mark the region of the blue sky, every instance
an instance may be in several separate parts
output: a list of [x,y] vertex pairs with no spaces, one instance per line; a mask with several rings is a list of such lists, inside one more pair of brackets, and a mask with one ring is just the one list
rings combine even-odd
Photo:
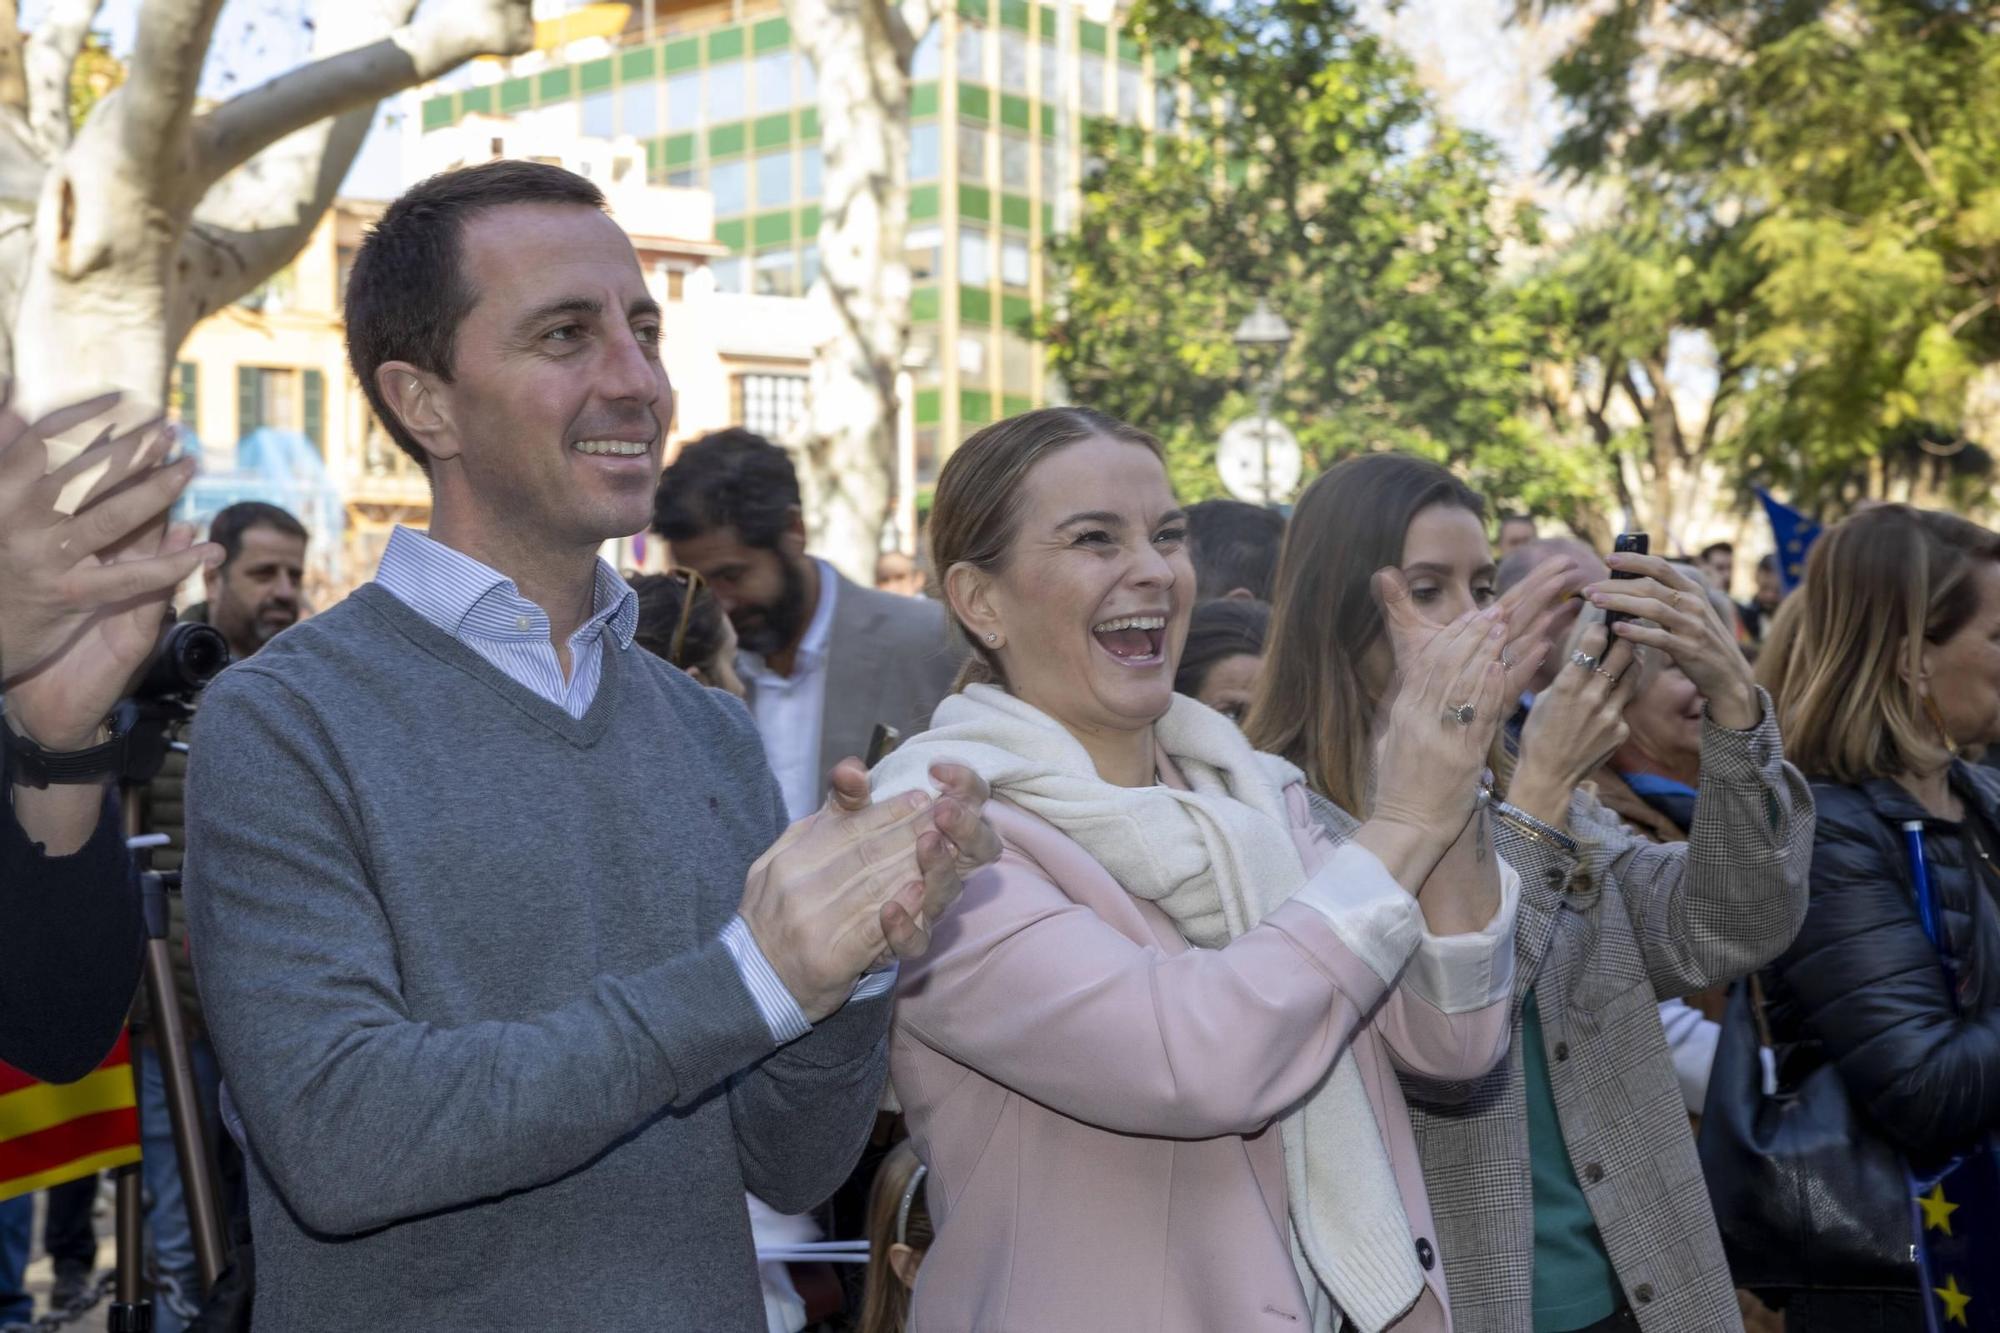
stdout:
[[[305,24],[310,6],[300,0],[226,0],[203,75],[202,96],[222,99],[254,86],[304,62],[309,56],[311,35]],[[379,113],[376,125],[342,188],[342,194],[374,198],[391,198],[402,189],[399,135],[387,116]],[[105,0],[95,26],[108,37],[113,52],[121,58],[130,58],[140,0]],[[48,7],[48,0],[24,0],[19,11],[23,28],[32,31]]]

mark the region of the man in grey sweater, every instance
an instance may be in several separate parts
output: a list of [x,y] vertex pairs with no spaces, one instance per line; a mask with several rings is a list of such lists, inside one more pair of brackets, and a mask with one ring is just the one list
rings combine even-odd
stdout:
[[966,871],[998,854],[976,778],[941,766],[942,796],[871,808],[858,763],[837,772],[829,805],[792,827],[745,709],[632,646],[637,600],[595,549],[646,525],[672,397],[659,356],[659,316],[630,246],[589,182],[553,167],[504,161],[428,180],[393,205],[356,258],[346,308],[352,364],[385,427],[429,471],[436,503],[429,536],[399,529],[374,581],[211,686],[189,775],[187,890],[192,950],[212,1033],[248,1139],[260,1330],[757,1330],[764,1325],[743,1192],[801,1211],[839,1185],[861,1148],[883,1087],[892,957],[919,954]]

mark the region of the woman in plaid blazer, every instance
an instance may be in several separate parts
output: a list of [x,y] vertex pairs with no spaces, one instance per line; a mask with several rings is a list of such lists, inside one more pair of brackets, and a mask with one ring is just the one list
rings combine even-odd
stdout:
[[[1509,1056],[1484,1077],[1451,1085],[1406,1079],[1406,1090],[1459,1333],[1716,1333],[1742,1324],[1656,1005],[1748,973],[1785,949],[1803,918],[1814,825],[1810,788],[1783,756],[1772,708],[1700,586],[1661,559],[1614,555],[1609,565],[1628,578],[1583,589],[1590,604],[1633,617],[1614,632],[1595,626],[1530,712],[1517,756],[1496,748],[1492,764],[1496,849],[1523,877]],[[1348,461],[1324,475],[1300,498],[1280,565],[1265,678],[1245,728],[1257,746],[1292,760],[1333,803],[1366,817],[1378,712],[1396,688],[1368,581],[1381,566],[1400,566],[1419,605],[1438,626],[1498,595],[1481,499],[1440,466],[1380,453]],[[1689,841],[1657,846],[1630,832],[1579,785],[1623,739],[1633,644],[1662,650],[1696,683],[1706,701],[1699,798]]]

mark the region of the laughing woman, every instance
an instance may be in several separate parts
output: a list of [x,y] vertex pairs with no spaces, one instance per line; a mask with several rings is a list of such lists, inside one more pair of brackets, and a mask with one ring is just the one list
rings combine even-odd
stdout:
[[[1172,690],[1195,589],[1183,528],[1156,440],[1092,411],[1050,408],[985,428],[956,450],[939,479],[930,532],[952,613],[977,650],[964,688],[875,772],[879,795],[922,784],[930,756],[947,751],[987,777],[1005,852],[937,928],[929,954],[902,970],[890,1058],[939,1229],[913,1295],[915,1331],[1182,1333],[1266,1329],[1449,1330],[1449,1308],[1397,1071],[1466,1080],[1487,1071],[1503,1052],[1517,877],[1491,857],[1475,817],[1477,780],[1507,692],[1508,614],[1528,624],[1554,599],[1546,583],[1510,607],[1466,615],[1402,659],[1413,684],[1390,717],[1375,816],[1337,849],[1317,830],[1297,770],[1252,751],[1231,721]],[[1393,625],[1422,628],[1400,583],[1384,586]]]

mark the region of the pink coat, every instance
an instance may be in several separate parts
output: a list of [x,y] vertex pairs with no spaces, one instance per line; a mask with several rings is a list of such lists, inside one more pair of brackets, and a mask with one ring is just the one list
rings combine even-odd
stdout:
[[[1294,837],[1314,882],[1245,935],[1216,951],[1190,947],[1163,911],[1127,893],[1082,847],[1042,819],[999,799],[987,807],[1005,848],[1000,861],[972,877],[923,958],[902,967],[891,1047],[892,1079],[928,1173],[926,1198],[939,1230],[915,1287],[912,1333],[1239,1333],[1310,1328],[1309,1314],[1290,1256],[1286,1177],[1277,1120],[1317,1084],[1342,1050],[1352,1045],[1389,1152],[1428,1287],[1396,1329],[1444,1333],[1451,1327],[1444,1274],[1397,1070],[1444,1080],[1476,1079],[1500,1060],[1508,1039],[1514,891],[1485,933],[1440,939],[1423,932],[1412,956],[1384,959],[1366,929],[1411,903],[1376,857],[1357,846],[1333,847],[1296,787],[1287,793]],[[1305,903],[1322,883],[1339,890]]]

